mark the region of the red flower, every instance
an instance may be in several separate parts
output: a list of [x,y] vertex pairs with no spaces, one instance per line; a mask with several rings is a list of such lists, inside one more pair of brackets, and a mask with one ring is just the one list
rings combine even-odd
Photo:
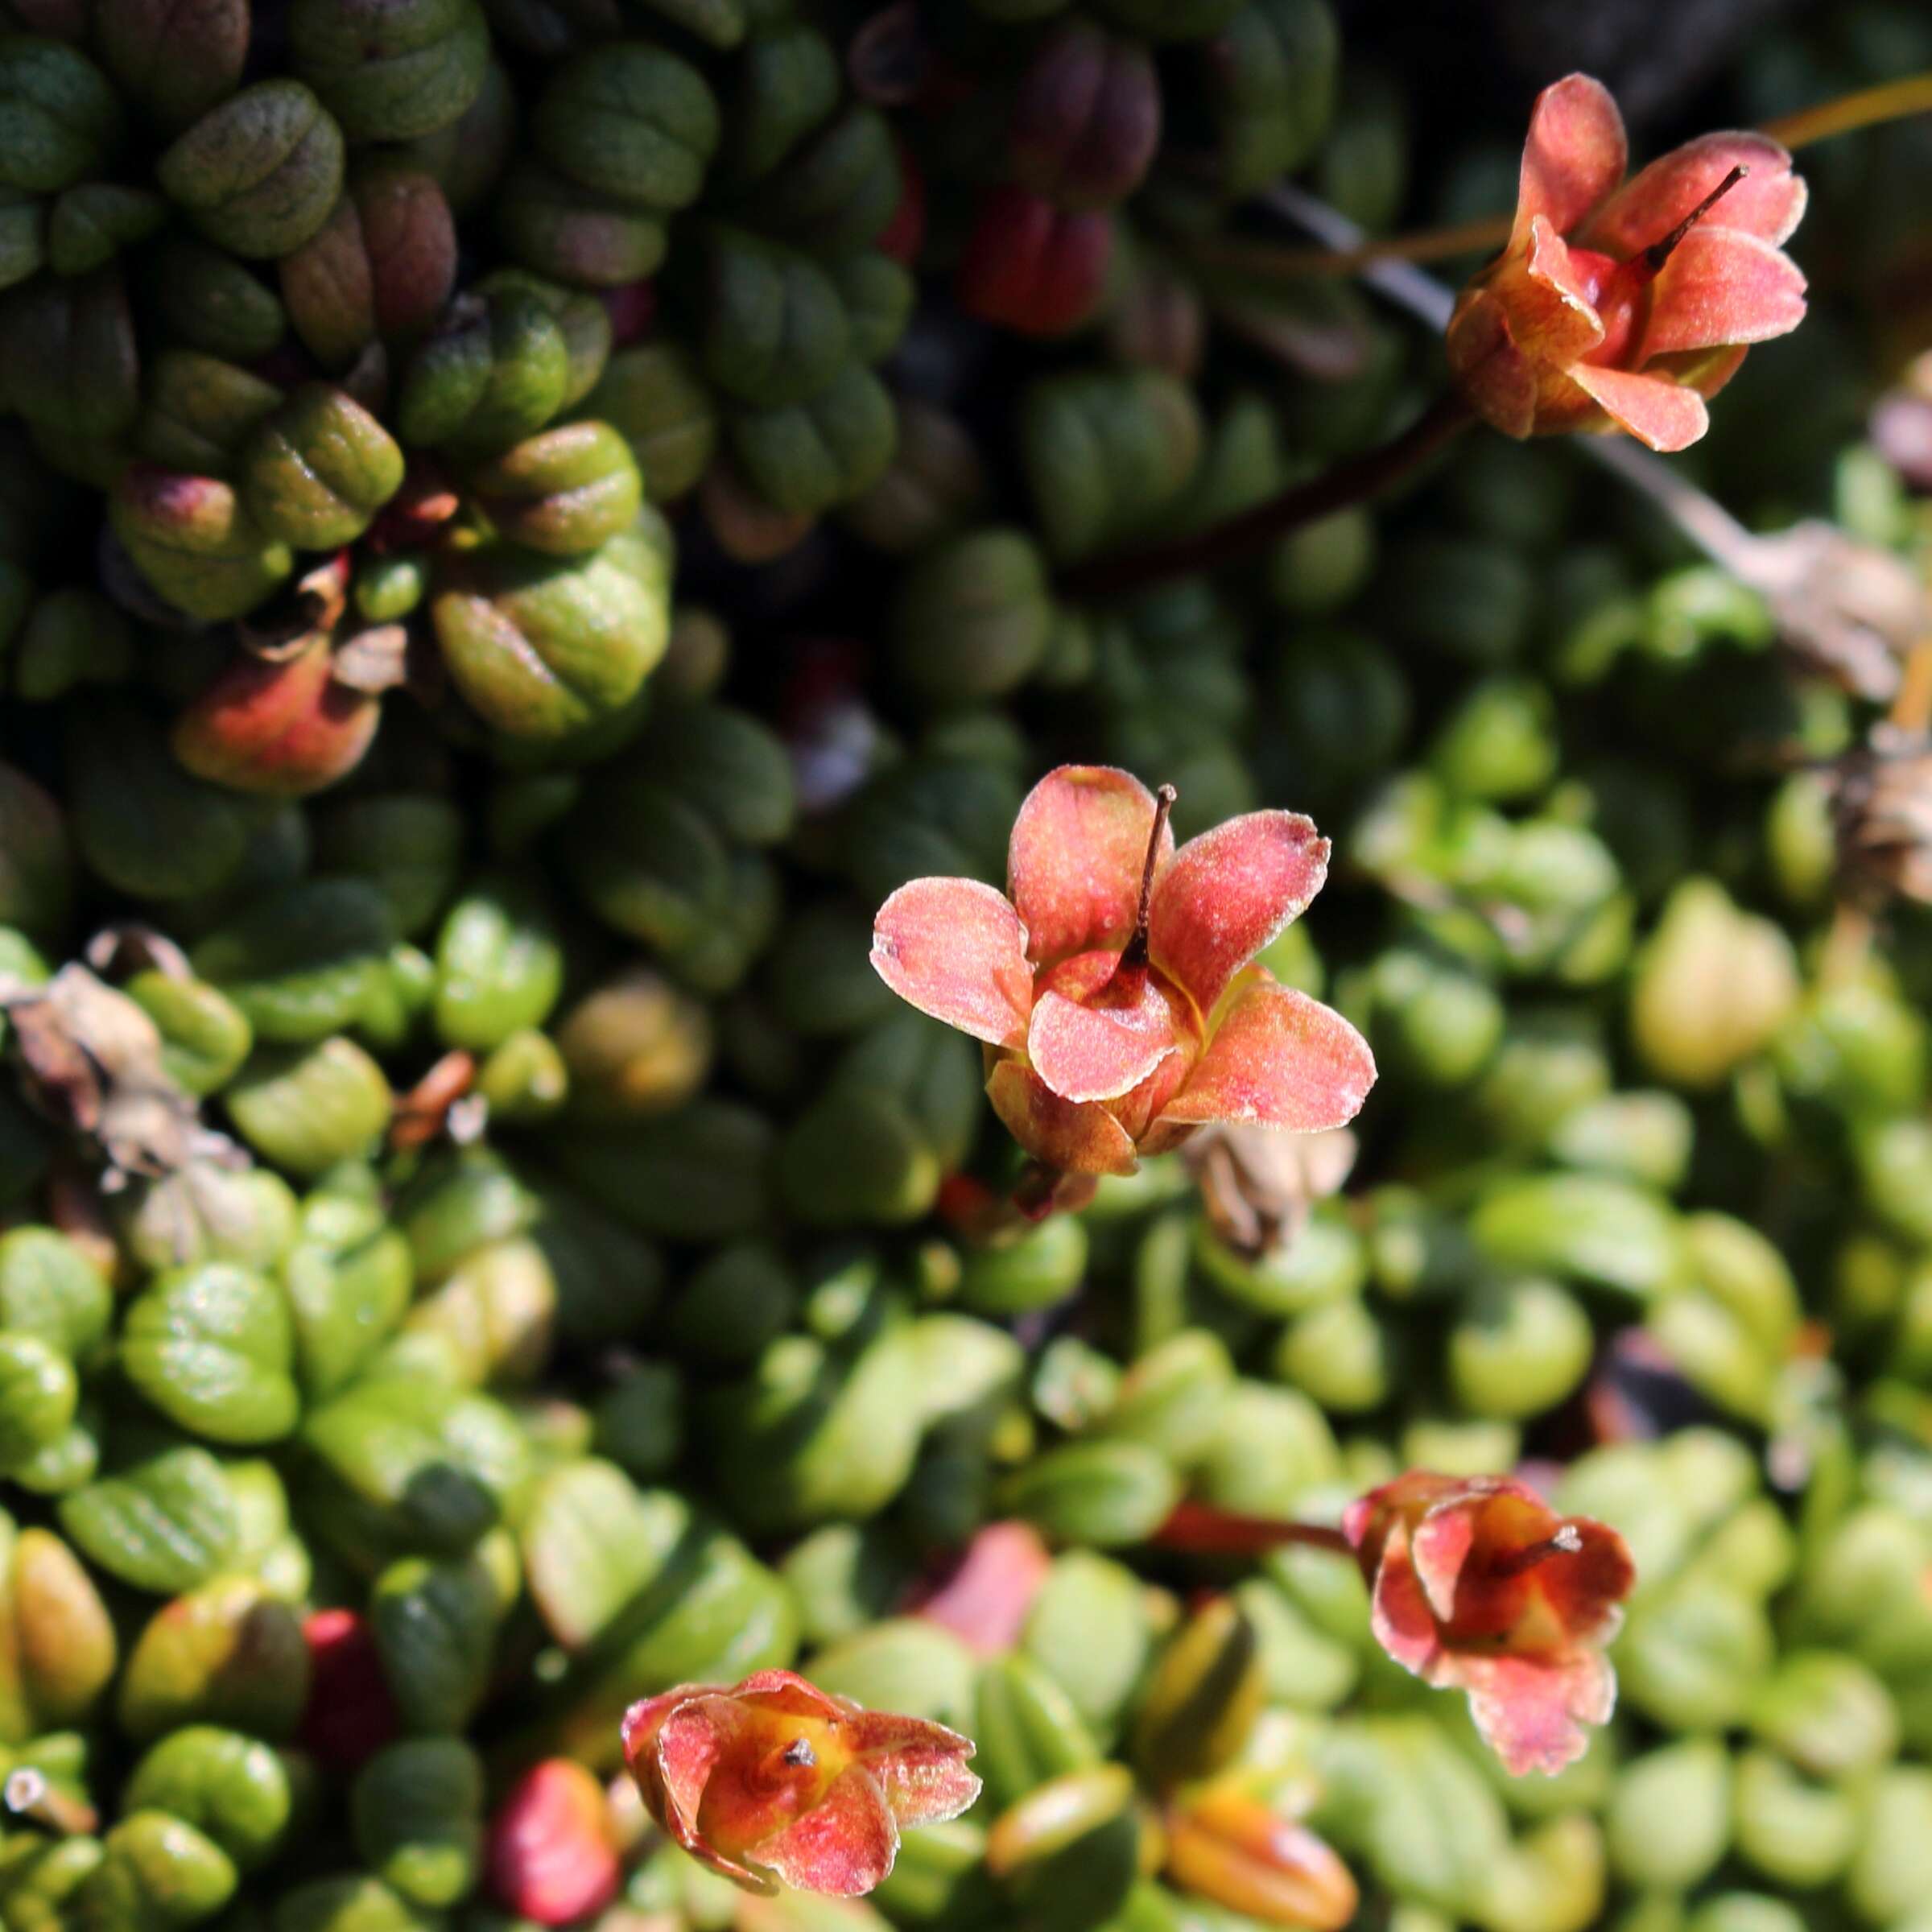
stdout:
[[1513,436],[1619,426],[1657,450],[1678,451],[1700,439],[1708,426],[1704,402],[1735,374],[1749,345],[1791,332],[1805,315],[1805,278],[1778,246],[1798,225],[1807,196],[1785,149],[1760,134],[1729,132],[1704,136],[1665,155],[1625,184],[1626,141],[1620,111],[1600,82],[1578,73],[1545,89],[1533,109],[1513,233],[1505,252],[1465,289],[1448,327],[1450,366],[1464,396],[1488,423]]
[[988,1092],[996,1112],[1025,1149],[1048,1169],[1087,1174],[1132,1173],[1138,1156],[1176,1146],[1205,1121],[1227,1120],[1302,1131],[1336,1127],[1356,1113],[1376,1075],[1368,1045],[1341,1016],[1247,963],[1305,908],[1324,881],[1329,847],[1306,817],[1278,810],[1238,816],[1175,850],[1167,822],[1171,788],[1158,800],[1129,774],[1108,767],[1063,766],[1047,775],[1026,799],[1010,837],[1008,898],[968,878],[916,879],[891,894],[876,917],[872,962],[890,987],[916,1008],[977,1038],[987,1046]]
[[1372,1585],[1373,1633],[1393,1659],[1430,1684],[1464,1688],[1476,1726],[1513,1773],[1559,1771],[1586,1748],[1581,1725],[1607,1722],[1615,1706],[1616,1675],[1601,1648],[1615,1634],[1636,1573],[1626,1546],[1615,1530],[1587,1518],[1560,1518],[1527,1484],[1501,1476],[1462,1479],[1411,1472],[1351,1504],[1343,1528]]
[[488,1864],[492,1892],[507,1912],[543,1926],[563,1926],[601,1910],[615,1896],[622,1875],[604,1787],[589,1769],[572,1760],[544,1760],[530,1768],[510,1790],[491,1820],[488,1839]]
[[625,1759],[653,1817],[683,1849],[751,1891],[771,1893],[779,1880],[803,1889],[847,1897],[870,1892],[891,1872],[902,1827],[954,1818],[977,1798],[980,1781],[964,1766],[975,1749],[970,1740],[930,1721],[865,1710],[786,1670],[766,1670],[732,1688],[688,1684],[632,1706],[622,1732]]
[[327,638],[319,636],[294,655],[274,660],[240,653],[176,718],[170,741],[180,763],[198,776],[237,790],[275,797],[303,797],[338,782],[361,762],[381,719],[378,700],[336,680],[333,654]]

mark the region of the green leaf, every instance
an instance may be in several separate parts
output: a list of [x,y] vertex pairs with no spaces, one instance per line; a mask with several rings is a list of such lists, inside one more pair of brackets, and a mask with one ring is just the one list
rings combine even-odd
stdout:
[[124,1373],[151,1404],[183,1429],[217,1442],[252,1444],[276,1439],[293,1428],[301,1402],[293,1377],[294,1332],[287,1303],[279,1289],[259,1275],[229,1264],[215,1263],[163,1274],[131,1305],[124,1323],[119,1356]]
[[482,1762],[469,1745],[455,1738],[433,1738],[398,1742],[374,1756],[357,1774],[349,1795],[352,1828],[358,1853],[369,1868],[412,1903],[433,1909],[456,1904],[473,1888],[482,1860],[484,1779]]
[[255,1737],[214,1725],[193,1724],[173,1731],[155,1744],[137,1764],[122,1792],[122,1802],[129,1810],[161,1810],[192,1826],[222,1848],[244,1874],[254,1870],[276,1856],[295,1821],[306,1773],[302,1761]]
[[585,1459],[565,1465],[543,1479],[534,1488],[519,1533],[528,1588],[554,1639],[575,1650],[592,1642],[658,1576],[685,1526],[685,1513],[665,1496],[642,1493],[619,1468],[603,1460]]
[[61,1500],[57,1512],[64,1534],[100,1569],[135,1588],[169,1596],[191,1588],[219,1570],[235,1546],[239,1529],[235,1505],[221,1466],[204,1449],[184,1446],[154,1447]]

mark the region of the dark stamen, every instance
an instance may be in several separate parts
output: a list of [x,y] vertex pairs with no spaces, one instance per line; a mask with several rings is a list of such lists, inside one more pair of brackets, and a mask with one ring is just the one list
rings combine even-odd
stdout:
[[1121,968],[1137,968],[1145,964],[1148,956],[1149,929],[1151,894],[1164,831],[1178,795],[1172,784],[1162,784],[1156,792],[1157,807],[1148,842],[1138,898],[1136,928],[1119,961]]
[[1496,1558],[1490,1567],[1492,1575],[1509,1579],[1525,1573],[1555,1555],[1579,1554],[1583,1546],[1580,1532],[1574,1524],[1565,1523],[1560,1525],[1548,1539]]
[[783,1761],[789,1765],[797,1768],[811,1768],[816,1765],[815,1752],[808,1740],[802,1736],[795,1739],[786,1748],[783,1753]]
[[1653,274],[1661,270],[1671,254],[1692,229],[1732,189],[1748,175],[1749,167],[1741,164],[1734,167],[1720,183],[1666,236],[1642,251],[1642,258]]

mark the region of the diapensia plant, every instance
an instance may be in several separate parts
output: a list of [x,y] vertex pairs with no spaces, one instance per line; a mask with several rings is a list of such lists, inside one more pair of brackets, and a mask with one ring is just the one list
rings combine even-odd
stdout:
[[[1247,813],[1176,848],[1168,822],[1175,794],[1109,767],[1062,766],[1043,778],[1023,803],[1010,839],[1006,894],[970,878],[917,879],[892,894],[877,914],[873,963],[895,993],[982,1042],[993,1104],[1032,1163],[1015,1199],[1022,1218],[1064,1207],[1214,1121],[1290,1132],[1335,1128],[1356,1115],[1376,1077],[1370,1051],[1348,1022],[1253,963],[1320,889],[1330,850],[1308,819],[1286,811]],[[1410,1472],[1356,1499],[1336,1525],[1268,1521],[1183,1500],[1153,1540],[1168,1550],[1241,1557],[1287,1542],[1308,1543],[1358,1563],[1369,1587],[1373,1634],[1390,1657],[1427,1683],[1465,1690],[1476,1727],[1512,1773],[1557,1772],[1575,1760],[1615,1706],[1615,1672],[1604,1653],[1636,1578],[1629,1552],[1615,1530],[1587,1518],[1561,1517],[1523,1480]],[[972,1740],[929,1719],[869,1710],[786,1670],[768,1670],[733,1686],[683,1685],[633,1706],[622,1726],[625,1758],[653,1820],[682,1849],[745,1889],[863,1895],[890,1875],[903,1828],[956,1818],[980,1797]],[[1232,1605],[1208,1599],[1170,1658],[1180,1686],[1154,1684],[1137,1752],[1152,1857],[1179,1885],[1279,1923],[1341,1926],[1356,1904],[1352,1876],[1313,1833],[1257,1800],[1232,1768],[1245,1728],[1237,1696],[1203,1717]],[[998,1646],[1018,1624],[1046,1567],[1037,1537],[1018,1525],[989,1527],[930,1613]],[[1193,1712],[1172,1738],[1161,1711]],[[1023,1806],[1000,1830],[1024,1830]]]

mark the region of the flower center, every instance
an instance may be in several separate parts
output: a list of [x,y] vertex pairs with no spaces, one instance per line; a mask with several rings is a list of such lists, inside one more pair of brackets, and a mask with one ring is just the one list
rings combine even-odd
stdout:
[[1605,332],[1604,340],[1583,359],[1589,364],[1607,367],[1629,366],[1649,316],[1652,283],[1683,239],[1732,189],[1748,175],[1748,168],[1741,164],[1733,167],[1721,182],[1665,235],[1621,262],[1591,250],[1572,250],[1572,260],[1587,285]]

